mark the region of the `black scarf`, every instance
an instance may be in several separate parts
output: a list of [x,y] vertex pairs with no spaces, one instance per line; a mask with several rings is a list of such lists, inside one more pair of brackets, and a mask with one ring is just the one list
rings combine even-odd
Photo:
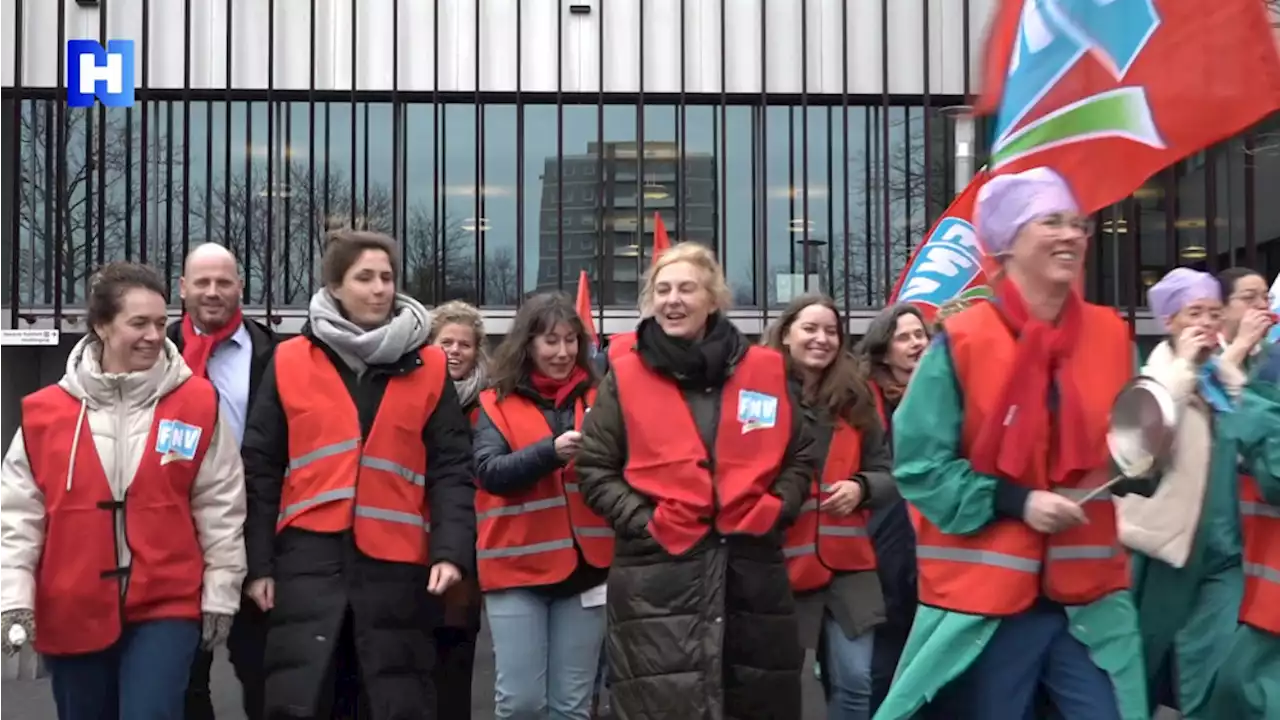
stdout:
[[646,365],[656,372],[671,377],[682,388],[702,390],[721,387],[727,380],[736,364],[745,353],[748,345],[745,338],[730,321],[716,313],[708,317],[704,336],[694,340],[672,337],[666,334],[654,318],[647,318],[641,322],[637,334],[637,348]]

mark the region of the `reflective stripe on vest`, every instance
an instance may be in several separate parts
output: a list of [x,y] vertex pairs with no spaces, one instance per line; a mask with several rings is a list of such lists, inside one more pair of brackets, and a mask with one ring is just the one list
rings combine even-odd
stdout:
[[289,456],[277,525],[278,531],[290,527],[317,532],[353,531],[357,547],[368,556],[387,561],[425,564],[428,560],[430,521],[426,492],[427,454],[422,435],[447,380],[446,361],[438,349],[426,347],[419,352],[419,367],[389,379],[371,429],[362,442],[358,412],[340,375],[327,354],[308,339],[302,336],[282,343],[275,352],[276,384],[289,427]]
[[[1013,615],[1032,606],[1040,595],[1066,605],[1087,604],[1129,585],[1128,557],[1118,543],[1115,510],[1110,493],[1104,491],[1081,505],[1090,522],[1049,536],[1036,532],[1020,520],[998,518],[978,532],[964,536],[944,533],[921,513],[913,514],[918,536],[920,602],[954,611],[991,616]],[[1078,502],[1109,479],[1104,449],[1111,405],[1117,393],[1132,376],[1132,348],[1127,325],[1111,309],[1085,304],[1081,309],[1081,332],[1089,341],[1078,345],[1061,365],[1080,397],[1090,447],[1100,448],[1096,471],[1075,473],[1064,485],[1051,486],[1049,476],[1051,438],[1043,438],[1027,476],[1010,480],[1031,490],[1051,490]],[[1014,365],[1018,344],[993,303],[978,303],[947,319],[945,341],[963,399],[964,414],[960,457],[966,457],[988,414],[997,411],[1007,379],[1016,375]],[[995,474],[995,468],[974,467],[978,473]]]
[[866,526],[870,513],[864,509],[857,510],[849,516],[841,517],[819,511],[820,506],[837,488],[838,484],[852,478],[860,468],[863,447],[861,433],[842,419],[838,419],[832,433],[821,475],[821,481],[813,484],[814,497],[805,503],[799,516],[784,536],[784,556],[788,558],[788,575],[793,589],[798,592],[809,592],[827,586],[837,572],[854,572],[872,570],[876,565],[875,553]]
[[[104,464],[81,402],[54,384],[23,398],[21,421],[25,454],[44,514],[42,554],[33,571],[34,613],[41,627],[32,642],[39,653],[53,655],[80,655],[104,650],[119,640],[123,625],[162,619],[200,619],[205,561],[191,508],[192,489],[218,429],[218,400],[212,386],[205,378],[191,377],[157,400],[130,487],[120,503],[115,500],[108,476],[128,469]],[[119,528],[128,528],[129,567],[121,570],[116,550]],[[160,439],[175,424],[181,425],[180,442]]]
[[791,441],[793,416],[782,354],[767,348],[751,346],[719,391],[719,425],[715,428],[714,452],[709,452],[682,391],[671,379],[649,370],[637,352],[619,355],[612,365],[626,436],[627,460],[622,474],[628,485],[654,501],[656,508],[648,529],[651,535],[668,553],[679,556],[689,551],[711,532],[712,526],[721,534],[765,535],[774,529],[782,508],[781,500],[770,492]]
[[[544,477],[525,491],[512,496],[498,496],[479,489],[476,495],[478,577],[484,591],[555,584],[570,576],[579,562],[579,552],[590,566],[606,568],[612,561],[613,533],[605,521],[588,508],[582,500],[574,469],[571,464]],[[527,398],[513,394],[498,400],[495,390],[481,392],[480,403],[484,414],[503,436],[513,453],[552,436],[552,430],[540,408]],[[593,389],[575,403],[575,426],[579,427],[594,393]]]
[[1240,479],[1240,510],[1242,523],[1244,590],[1239,616],[1240,622],[1276,636],[1280,636],[1280,507],[1267,503],[1255,478],[1241,474]]

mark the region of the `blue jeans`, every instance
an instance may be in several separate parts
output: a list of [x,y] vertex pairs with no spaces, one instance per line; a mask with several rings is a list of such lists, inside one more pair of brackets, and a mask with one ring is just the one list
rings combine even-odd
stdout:
[[592,699],[605,635],[606,619],[604,606],[583,608],[580,595],[558,598],[520,589],[486,593],[484,602],[495,653],[495,718],[521,720],[590,720]]
[[51,676],[51,684],[59,720],[182,720],[189,674],[200,639],[201,629],[197,620],[151,620],[125,626],[119,640],[105,650],[80,655],[46,656],[45,661]]
[[1121,720],[1114,688],[1109,676],[1095,665],[1084,645],[1069,634],[1067,616],[1061,607],[1038,605],[1032,609],[1004,619],[981,654],[963,674],[944,688],[931,705],[925,717],[952,720],[1025,720],[1034,716],[1037,689],[1041,687],[1059,717],[1068,719]]
[[827,712],[828,720],[871,720],[872,673],[872,660],[874,651],[875,631],[870,630],[853,639],[848,638],[834,619],[828,614],[824,620],[823,627],[825,655],[823,662],[824,679],[828,685]]

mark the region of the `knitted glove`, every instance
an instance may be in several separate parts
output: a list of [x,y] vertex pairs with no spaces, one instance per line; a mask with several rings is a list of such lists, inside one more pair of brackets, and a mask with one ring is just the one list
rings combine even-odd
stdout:
[[[3,645],[2,650],[5,655],[14,655],[24,646],[33,642],[35,638],[35,623],[33,611],[26,609],[18,609],[3,612],[0,616],[0,639]],[[13,632],[21,628],[18,632]]]
[[211,650],[218,645],[225,643],[231,629],[233,619],[233,615],[205,612],[202,617],[202,637],[201,648],[206,651]]

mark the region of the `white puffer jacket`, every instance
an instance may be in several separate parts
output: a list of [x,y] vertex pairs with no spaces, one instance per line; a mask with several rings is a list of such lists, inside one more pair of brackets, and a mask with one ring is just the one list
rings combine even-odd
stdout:
[[[1198,367],[1177,357],[1167,342],[1162,342],[1150,355],[1141,373],[1156,380],[1168,390],[1178,405],[1179,413],[1173,456],[1155,493],[1150,498],[1132,494],[1116,499],[1120,541],[1127,546],[1179,569],[1186,564],[1193,546],[1208,484],[1213,441],[1211,409],[1198,395]],[[1219,356],[1216,375],[1231,398],[1238,397],[1247,378],[1239,367]]]
[[[147,371],[124,374],[103,374],[99,360],[102,346],[88,336],[74,347],[59,385],[82,403],[95,444],[115,500],[121,500],[132,481],[145,451],[157,402],[193,375],[176,348],[168,339],[158,363]],[[246,513],[246,492],[241,457],[233,432],[220,419],[192,489],[191,508],[205,563],[202,594],[203,612],[234,614],[239,608],[242,583],[247,572],[243,529]],[[35,609],[35,572],[44,548],[45,500],[33,477],[20,429],[3,459],[0,481],[0,610]],[[132,559],[122,534],[116,543],[121,568]]]

